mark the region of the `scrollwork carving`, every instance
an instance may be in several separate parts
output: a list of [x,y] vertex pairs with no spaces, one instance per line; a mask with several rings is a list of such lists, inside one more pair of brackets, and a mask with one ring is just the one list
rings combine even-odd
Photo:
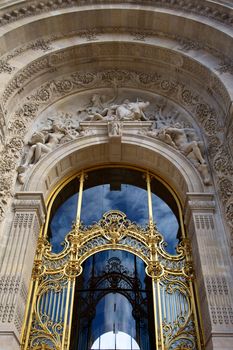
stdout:
[[233,183],[229,178],[225,177],[221,177],[220,176],[218,185],[220,190],[220,194],[224,202],[225,202],[230,198],[233,196]]
[[222,152],[217,154],[216,158],[214,160],[213,164],[215,169],[218,173],[227,175],[229,174],[233,174],[233,166],[231,163],[229,155],[226,151],[227,150],[222,150]]
[[229,221],[230,225],[233,226],[233,202],[231,201],[229,201],[226,206],[226,217]]
[[15,67],[11,66],[6,60],[0,60],[0,73],[6,73],[10,74],[14,71]]

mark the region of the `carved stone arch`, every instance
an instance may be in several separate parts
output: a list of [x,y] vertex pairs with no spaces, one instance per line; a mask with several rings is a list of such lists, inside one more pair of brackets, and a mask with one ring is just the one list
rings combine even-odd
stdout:
[[[162,142],[140,135],[123,135],[122,137],[118,163],[122,165],[132,164],[156,173],[176,189],[185,207],[185,219],[192,245],[196,276],[200,297],[202,316],[204,320],[206,334],[211,334],[212,324],[220,326],[215,320],[216,310],[214,305],[208,310],[208,302],[213,303],[212,296],[205,284],[212,288],[212,277],[208,277],[208,264],[212,262],[215,257],[210,255],[212,240],[218,240],[219,258],[226,271],[230,272],[229,262],[224,252],[225,250],[222,240],[218,235],[219,221],[218,213],[215,213],[215,199],[212,194],[204,191],[204,187],[199,175],[185,157],[169,146],[165,146]],[[30,208],[34,209],[31,203],[37,198],[39,211],[35,214],[38,220],[42,215],[43,201],[39,200],[39,195],[43,193],[45,199],[55,186],[59,183],[61,179],[82,169],[94,166],[98,164],[107,165],[111,164],[111,153],[109,136],[104,135],[100,136],[90,135],[85,138],[72,141],[57,149],[44,158],[35,166],[23,188],[22,192],[17,194],[15,208],[17,215],[22,215]],[[67,276],[82,272],[79,266],[67,266]],[[229,294],[230,283],[223,277],[218,277],[220,285],[225,287],[225,293]],[[206,342],[206,349],[218,349],[218,341],[213,335],[210,339],[216,345]],[[226,321],[230,316],[231,309],[224,304],[220,310],[227,310]],[[31,267],[31,260],[27,255],[27,272]],[[204,252],[202,250],[203,245],[209,244],[209,250]],[[21,223],[16,218],[15,230]],[[164,165],[160,173],[159,163]],[[37,269],[34,273],[43,273]]]
[[88,136],[82,140],[74,140],[52,152],[40,161],[31,172],[23,187],[23,191],[34,192],[43,192],[46,199],[50,194],[52,189],[54,188],[64,179],[83,169],[87,169],[99,165],[119,164],[122,165],[131,165],[150,170],[169,183],[185,204],[187,192],[191,192],[200,193],[204,191],[204,185],[199,173],[191,163],[185,157],[171,147],[158,140],[152,139],[148,137],[139,135],[131,135],[123,136],[118,147],[112,150],[111,139],[105,135],[100,136]]
[[[0,44],[1,50],[0,71],[1,93],[0,122],[1,150],[0,169],[0,219],[5,218],[1,240],[0,303],[0,344],[11,350],[19,348],[19,340],[31,272],[39,231],[43,223],[46,210],[44,199],[65,174],[70,174],[83,167],[95,165],[98,157],[99,162],[126,164],[130,162],[155,171],[159,161],[167,166],[159,174],[177,188],[184,206],[184,217],[192,244],[201,308],[206,338],[205,349],[232,349],[232,299],[232,268],[229,252],[228,225],[233,235],[232,199],[233,193],[232,132],[232,30],[233,19],[230,0],[211,1],[173,0],[158,1],[126,0],[123,4],[106,0],[66,1],[5,0],[1,5],[1,31]],[[114,68],[127,72],[137,68],[137,78],[134,82],[138,89],[152,91],[181,105],[193,118],[204,135],[210,168],[213,176],[213,187],[204,186],[199,173],[186,158],[170,147],[159,141],[144,135],[123,134],[120,150],[113,154],[107,134],[86,136],[62,146],[40,161],[32,170],[23,187],[16,185],[16,169],[20,162],[26,132],[39,117],[41,112],[57,100],[65,99],[74,90],[59,94],[55,87],[57,96],[45,101],[47,92],[46,87],[52,82],[69,80],[72,73],[83,72],[87,66],[79,64],[79,56],[75,55],[69,68],[69,57],[73,51],[86,47],[83,58],[87,60],[90,47],[99,52],[98,65],[91,61],[89,66],[98,73],[106,63],[98,47],[108,43],[120,44],[123,36],[126,54],[116,49],[120,64]],[[162,76],[156,88],[147,83],[155,72]],[[149,65],[143,52],[146,48],[151,49],[152,58]],[[132,58],[137,49],[139,51],[137,67]],[[122,151],[127,148],[128,159],[124,159]],[[81,90],[93,89],[87,83]],[[115,53],[109,52],[106,57],[113,58]],[[56,157],[62,157],[56,166]],[[84,161],[76,165],[76,159]],[[219,210],[220,198],[223,209]],[[140,82],[138,74],[143,74]],[[85,154],[91,157],[84,160]]]
[[[111,87],[114,80],[105,82],[103,79],[104,74],[110,74],[113,80],[115,74],[121,77],[127,75],[127,79],[121,86],[135,87],[139,89],[156,92],[182,105],[190,113],[197,124],[201,125],[205,133],[204,135],[206,143],[214,156],[214,160],[211,158],[213,173],[216,177],[216,181],[228,182],[231,189],[231,179],[225,177],[225,171],[231,167],[227,149],[223,142],[223,129],[221,129],[222,121],[218,117],[219,115],[210,102],[206,104],[206,100],[192,89],[177,80],[172,79],[168,80],[166,76],[159,77],[153,72],[133,71],[122,69],[115,70],[109,70],[105,71],[90,71],[94,83],[88,82],[79,86],[79,90],[87,90],[96,87],[96,85],[104,87]],[[44,84],[32,94],[27,96],[21,103],[22,104],[15,114],[9,125],[9,143],[5,146],[11,148],[16,143],[16,150],[18,155],[22,148],[22,141],[17,138],[23,136],[26,129],[29,128],[34,119],[40,115],[41,111],[57,100],[67,97],[74,92],[79,92],[72,88],[67,90],[67,83],[75,85],[72,81],[72,74],[70,75],[64,75],[48,82]],[[229,213],[231,202],[224,201],[224,210],[229,217]],[[17,158],[12,158],[12,168],[18,164]],[[85,74],[88,76],[89,72],[81,74],[82,78],[86,79]],[[221,191],[221,196],[225,197],[225,192]],[[61,89],[64,83],[65,89]],[[4,205],[2,205],[3,210],[4,212]]]

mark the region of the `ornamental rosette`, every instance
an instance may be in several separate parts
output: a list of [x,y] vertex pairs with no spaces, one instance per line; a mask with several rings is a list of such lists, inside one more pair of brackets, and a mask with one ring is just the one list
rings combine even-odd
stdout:
[[149,262],[148,266],[146,268],[146,273],[151,277],[154,279],[158,279],[162,277],[164,273],[164,269],[160,262],[158,261],[152,261],[154,262]]

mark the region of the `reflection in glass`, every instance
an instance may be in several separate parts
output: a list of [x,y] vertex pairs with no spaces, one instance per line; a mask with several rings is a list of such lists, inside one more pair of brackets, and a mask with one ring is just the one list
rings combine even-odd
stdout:
[[158,230],[162,234],[167,245],[166,250],[171,254],[176,254],[176,247],[181,237],[179,222],[179,216],[178,207],[176,202],[173,196],[166,186],[162,184],[159,180],[152,176],[151,181],[152,202],[153,218],[156,223]]
[[131,185],[122,183],[118,188],[113,190],[110,183],[89,188],[85,190],[83,194],[82,208],[81,221],[86,225],[90,225],[98,221],[102,217],[104,213],[110,210],[119,210],[125,213],[130,220],[142,226],[146,226],[148,222],[147,191],[138,187]]
[[113,350],[117,349],[122,350],[140,350],[140,349],[136,341],[129,335],[123,332],[116,332],[118,333],[111,332],[107,332],[102,335],[96,340],[91,348],[91,350]]
[[50,242],[52,245],[52,250],[54,253],[58,253],[62,250],[63,246],[62,247],[62,242],[64,242],[64,239],[67,234],[72,228],[72,223],[74,223],[76,218],[77,204],[77,194],[74,194],[63,203],[57,210],[52,219],[50,223],[50,232],[51,230]]
[[[88,175],[84,182],[84,189],[82,198],[81,221],[86,227],[97,222],[102,218],[103,214],[110,210],[119,210],[126,214],[128,219],[145,228],[148,224],[148,195],[145,177],[142,172],[130,169],[122,168],[106,168],[88,172]],[[180,238],[180,230],[178,220],[179,216],[176,202],[170,191],[160,182],[152,176],[151,183],[153,218],[167,245],[166,250],[172,254],[176,254],[176,247]],[[53,253],[59,253],[62,249],[62,243],[65,237],[72,227],[72,223],[76,220],[77,202],[79,183],[78,179],[75,178],[59,192],[53,204],[50,217],[49,230],[48,234],[52,247]]]
[[[132,254],[124,251],[118,251],[110,250],[95,254],[84,263],[82,275],[77,278],[73,314],[71,341],[71,350],[87,350],[96,349],[107,350],[114,349],[118,350],[122,349],[129,350],[153,350],[155,342],[154,335],[154,327],[152,291],[151,289],[152,285],[151,280],[145,273],[145,266],[144,262]],[[123,339],[125,339],[125,343],[121,344]]]
[[177,234],[179,226],[178,221],[176,217],[168,205],[160,198],[154,194],[152,193],[153,218],[157,225],[157,227],[159,231],[163,236],[164,240],[167,244],[166,249],[170,254],[175,254],[176,252],[176,248],[179,241]]

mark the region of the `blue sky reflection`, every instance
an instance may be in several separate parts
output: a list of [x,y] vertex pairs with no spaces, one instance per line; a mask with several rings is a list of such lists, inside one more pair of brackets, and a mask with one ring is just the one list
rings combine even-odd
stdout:
[[101,218],[104,213],[110,210],[119,210],[125,213],[130,220],[144,227],[148,222],[148,211],[147,194],[146,190],[140,188],[132,185],[122,184],[121,186],[121,190],[115,191],[110,191],[110,184],[104,184],[90,188],[85,190],[83,194],[83,199],[81,215],[81,221],[86,225],[90,225],[97,221]]
[[[104,213],[110,210],[119,210],[125,213],[130,220],[144,227],[148,224],[148,206],[147,191],[134,185],[124,184],[117,190],[110,190],[110,184],[103,184],[84,190],[83,197],[81,215],[81,221],[86,225],[91,225],[101,219]],[[63,203],[57,210],[50,223],[50,228],[51,234],[50,241],[52,245],[52,251],[56,253],[60,252],[64,246],[61,245],[66,235],[71,229],[76,216],[77,200],[77,194],[74,194]],[[178,242],[177,238],[177,233],[179,225],[175,215],[167,204],[159,197],[152,193],[153,215],[154,220],[157,224],[158,230],[162,233],[167,244],[166,250],[172,254],[176,253],[175,248]]]
[[72,223],[76,220],[77,202],[78,194],[76,193],[69,198],[58,208],[53,217],[50,223],[50,227],[51,233],[50,242],[52,245],[52,250],[55,254],[56,253],[60,252],[63,248],[61,244],[64,240],[65,237],[72,227]]
[[175,249],[179,241],[176,237],[177,237],[177,234],[179,226],[178,222],[176,217],[168,205],[162,200],[159,197],[152,193],[153,218],[157,225],[157,227],[160,232],[163,236],[165,241],[167,244],[166,250],[171,254],[175,254],[176,250]]

